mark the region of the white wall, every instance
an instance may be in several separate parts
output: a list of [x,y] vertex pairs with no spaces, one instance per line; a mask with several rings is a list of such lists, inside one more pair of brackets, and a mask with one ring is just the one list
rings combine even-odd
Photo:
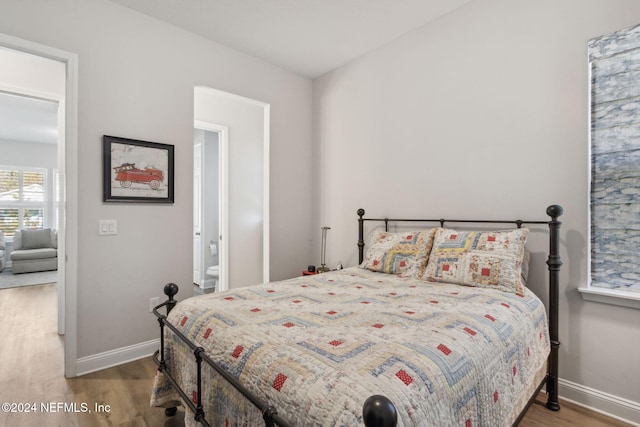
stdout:
[[[204,85],[270,103],[272,113],[272,216],[271,241],[273,277],[280,278],[299,274],[300,266],[306,265],[310,248],[310,197],[307,190],[310,186],[311,174],[300,162],[311,160],[311,81],[104,0],[29,0],[18,2],[4,2],[0,16],[0,32],[78,54],[78,162],[78,248],[78,358],[86,357],[158,338],[157,323],[148,312],[148,298],[160,295],[163,284],[170,282],[192,286],[192,236],[193,86]],[[175,203],[171,205],[109,204],[102,203],[101,137],[106,134],[175,145]],[[118,236],[98,237],[98,219],[118,219]],[[292,223],[306,248],[290,244],[288,232]],[[294,201],[300,205],[296,213],[285,209]]]
[[65,65],[61,62],[42,58],[37,56],[16,51],[0,47],[0,61],[3,65],[0,69],[0,89],[16,93],[25,93],[26,90],[29,95],[58,99],[64,98],[65,92],[65,83],[64,79],[65,71]]
[[[0,165],[7,165],[27,167],[45,168],[51,171],[57,167],[57,145],[22,141],[16,141],[0,139]],[[46,178],[50,180],[53,178],[51,174]],[[49,181],[49,185],[53,182]]]
[[[629,0],[546,0],[539,1],[475,0],[458,10],[390,44],[314,81],[314,213],[314,229],[330,225],[327,256],[330,266],[340,259],[348,265],[356,264],[356,209],[362,207],[372,216],[413,216],[545,219],[545,207],[556,202],[564,207],[561,255],[564,261],[560,295],[560,375],[567,385],[578,384],[578,392],[572,398],[588,397],[587,387],[628,400],[633,409],[629,415],[620,406],[611,409],[640,423],[640,331],[637,310],[583,301],[576,288],[587,285],[587,261],[588,110],[587,41],[596,36],[640,23],[640,2]],[[530,287],[545,295],[543,271],[535,273]],[[537,266],[544,269],[543,248],[535,253]],[[314,249],[319,247],[320,232],[314,235]],[[569,395],[567,386],[560,392]]]

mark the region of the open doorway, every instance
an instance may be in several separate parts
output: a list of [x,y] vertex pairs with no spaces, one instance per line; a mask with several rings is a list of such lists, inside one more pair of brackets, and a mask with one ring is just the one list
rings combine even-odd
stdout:
[[[64,207],[60,190],[64,179],[60,174],[59,162],[64,144],[64,103],[66,88],[66,72],[64,63],[18,50],[4,48],[0,50],[0,61],[4,70],[0,75],[0,107],[3,111],[0,128],[0,144],[4,153],[0,166],[0,231],[3,235],[4,259],[2,286],[6,288],[52,283],[58,283],[58,314],[57,330],[60,335],[65,333],[64,302],[64,264],[58,246],[61,223],[64,219]],[[36,236],[37,240],[31,243],[27,236]]]
[[77,371],[76,362],[77,346],[76,339],[77,261],[77,160],[77,55],[0,33],[0,92],[45,102],[55,105],[57,112],[57,128],[49,131],[56,133],[57,148],[51,156],[56,159],[56,170],[51,173],[48,183],[52,196],[43,212],[49,218],[43,218],[43,227],[47,222],[52,228],[57,226],[57,235],[54,242],[57,247],[57,333],[64,336],[63,342],[64,354],[64,376],[74,377]]
[[[58,118],[59,102],[5,91],[0,91],[0,150],[3,154],[0,160],[0,289],[6,289],[57,282],[57,232],[59,228],[60,206],[59,179],[57,159],[58,145]],[[29,242],[28,237],[39,237],[37,242]],[[60,333],[63,328],[59,325]]]
[[[194,88],[194,127],[218,134],[223,157],[226,148],[226,161],[220,162],[223,186],[221,201],[221,232],[218,237],[218,250],[220,274],[218,291],[253,285],[269,281],[269,163],[270,106],[266,103],[206,87],[198,86]],[[199,268],[206,273],[205,261],[199,262],[205,252],[211,256],[210,244],[216,244],[215,238],[206,238],[197,243],[196,227],[194,227],[194,244],[201,253],[194,252],[194,269]],[[194,198],[194,214],[201,211],[202,199]],[[193,187],[200,195],[202,190],[197,182]],[[203,171],[196,164],[194,175]],[[195,160],[199,166],[203,160]],[[194,217],[194,225],[199,220]]]
[[198,294],[223,291],[228,289],[228,137],[228,128],[222,125],[199,121],[194,121],[194,181],[193,256],[194,268],[193,281],[196,286],[194,293]]

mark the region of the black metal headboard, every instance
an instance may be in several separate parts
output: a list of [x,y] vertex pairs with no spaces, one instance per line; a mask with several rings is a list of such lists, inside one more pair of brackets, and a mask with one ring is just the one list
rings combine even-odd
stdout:
[[558,219],[563,213],[563,208],[558,205],[551,205],[545,210],[551,220],[541,221],[503,220],[475,220],[453,219],[401,219],[379,218],[364,218],[365,213],[364,209],[357,209],[359,235],[358,239],[359,265],[364,261],[364,221],[379,222],[384,222],[386,232],[390,222],[406,222],[439,223],[442,228],[447,223],[488,224],[515,224],[518,228],[526,224],[547,224],[549,228],[549,251],[546,263],[548,267],[549,281],[549,299],[548,303],[549,315],[549,332],[551,344],[551,352],[549,358],[546,388],[548,395],[547,408],[554,410],[559,410],[558,395],[558,353],[560,344],[558,333],[559,311],[559,274],[562,263],[559,251],[559,234],[561,223]]

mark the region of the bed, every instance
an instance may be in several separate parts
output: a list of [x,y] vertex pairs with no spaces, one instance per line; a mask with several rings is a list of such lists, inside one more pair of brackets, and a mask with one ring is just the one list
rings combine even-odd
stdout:
[[[167,415],[173,415],[178,405],[186,406],[185,425],[246,426],[330,426],[516,426],[541,388],[546,387],[548,409],[558,410],[558,317],[559,235],[561,207],[554,205],[547,209],[550,221],[450,220],[366,218],[364,210],[358,210],[359,266],[186,299],[178,304],[174,298],[178,290],[174,283],[164,286],[168,300],[154,309],[161,328],[161,346],[154,356],[158,369],[152,392],[151,406],[165,407]],[[526,287],[528,253],[524,247],[530,228],[549,227],[549,300],[547,306]],[[365,250],[365,226],[370,221],[384,226],[366,234],[370,243]],[[410,224],[411,230],[389,231],[389,224]],[[414,230],[412,222],[422,223]],[[166,306],[166,315],[159,313]]]

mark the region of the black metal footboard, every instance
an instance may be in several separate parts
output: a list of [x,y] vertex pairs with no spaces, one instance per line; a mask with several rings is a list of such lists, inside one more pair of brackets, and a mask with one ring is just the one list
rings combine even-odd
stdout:
[[[160,348],[153,355],[153,359],[158,367],[158,371],[163,373],[181,397],[183,403],[194,413],[194,419],[207,427],[211,426],[206,419],[201,400],[202,393],[202,361],[206,363],[217,372],[256,407],[261,411],[266,427],[273,427],[277,425],[281,427],[289,427],[288,423],[277,414],[276,408],[260,400],[223,368],[206,355],[204,348],[197,346],[167,320],[167,316],[177,302],[174,297],[178,292],[178,286],[172,282],[164,286],[164,292],[169,299],[153,309],[153,314],[158,318],[161,339]],[[193,353],[197,371],[196,386],[197,393],[195,405],[173,377],[165,362],[165,344],[164,331],[165,327],[169,328],[174,334],[190,348]],[[397,423],[397,412],[395,407],[389,399],[380,395],[375,395],[368,398],[363,405],[363,419],[366,427],[395,427]],[[168,416],[175,415],[176,408],[167,408],[165,412]],[[163,315],[158,310],[165,306],[167,315]]]

